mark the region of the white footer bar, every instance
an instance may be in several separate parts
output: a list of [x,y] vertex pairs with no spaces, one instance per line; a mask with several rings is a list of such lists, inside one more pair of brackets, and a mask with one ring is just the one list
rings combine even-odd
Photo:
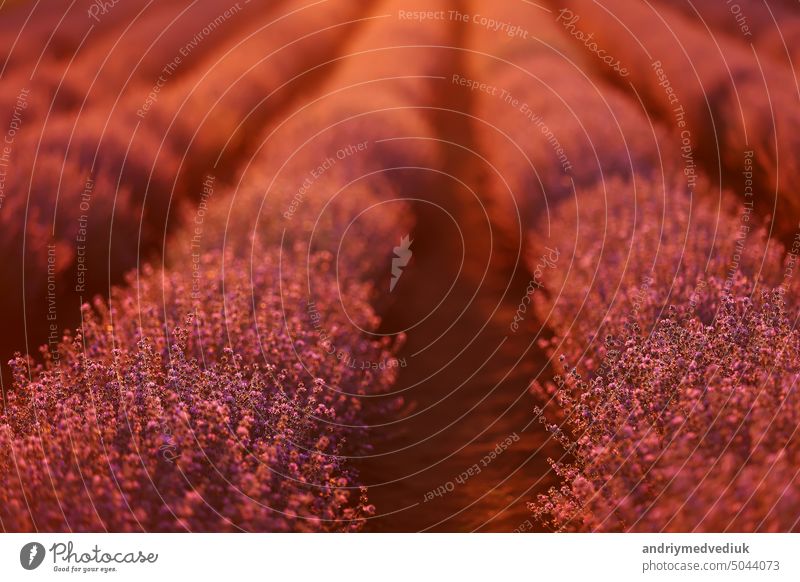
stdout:
[[234,580],[239,576],[258,575],[260,580],[308,580],[385,581],[450,580],[454,581],[489,580],[592,580],[705,580],[768,581],[800,580],[800,534],[381,534],[0,534],[0,580],[172,580]]

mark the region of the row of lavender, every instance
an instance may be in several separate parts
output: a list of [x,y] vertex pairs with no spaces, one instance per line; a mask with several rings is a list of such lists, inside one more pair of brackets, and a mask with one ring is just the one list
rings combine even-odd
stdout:
[[[565,450],[550,463],[561,484],[530,505],[546,529],[573,531],[786,531],[800,528],[800,499],[797,495],[798,403],[795,385],[800,359],[797,330],[797,240],[791,230],[796,200],[794,166],[779,155],[790,151],[796,115],[777,104],[793,100],[792,72],[780,62],[781,50],[748,55],[736,39],[703,32],[666,6],[654,8],[614,2],[551,4],[551,8],[500,4],[485,12],[497,21],[516,25],[502,42],[489,33],[475,35],[477,99],[480,138],[502,179],[492,182],[491,197],[505,217],[520,207],[529,238],[529,264],[534,290],[527,299],[554,337],[539,342],[559,374],[552,382],[537,376],[531,388],[542,404],[535,414]],[[789,249],[770,240],[763,216],[771,215]],[[717,53],[719,43],[726,46],[717,63],[699,56]],[[769,39],[764,25],[758,38],[780,41],[780,29]],[[763,128],[775,128],[775,138],[762,139]],[[751,15],[760,8],[748,2]]]
[[[646,7],[607,1],[606,7],[580,2],[554,13],[557,23],[580,41],[592,32],[594,45],[630,64],[630,79],[597,60],[594,69],[624,87],[634,89],[644,108],[673,134],[657,141],[675,171],[660,180],[632,165],[630,174],[579,187],[576,196],[539,221],[531,236],[532,258],[545,247],[561,249],[561,261],[546,273],[546,290],[534,298],[537,314],[554,330],[554,338],[541,342],[559,373],[551,382],[536,378],[531,387],[544,404],[536,414],[564,450],[551,464],[562,483],[530,505],[546,528],[562,531],[796,531],[800,526],[797,460],[800,448],[797,432],[800,410],[796,384],[800,365],[796,266],[798,246],[791,230],[796,197],[793,165],[777,161],[790,147],[796,117],[776,103],[792,99],[791,72],[767,58],[762,63],[727,39],[725,59],[735,75],[726,83],[726,68],[698,55],[711,55],[717,42],[662,6],[657,13],[669,26],[635,37],[654,16]],[[774,214],[774,203],[781,215],[772,217],[789,249],[771,240],[763,216]],[[754,136],[765,127],[777,127],[777,137],[761,143]],[[629,155],[624,147],[601,152],[624,160]],[[724,179],[717,174],[714,160],[721,160]],[[737,200],[722,185],[740,193]],[[703,175],[715,176],[716,185]]]
[[[553,529],[575,531],[789,531],[798,529],[798,416],[797,375],[800,370],[796,273],[797,247],[783,261],[784,249],[768,241],[763,226],[749,222],[747,209],[696,201],[674,188],[669,199],[659,198],[651,188],[638,198],[625,183],[611,185],[612,196],[584,199],[578,212],[582,222],[576,241],[553,236],[539,244],[574,244],[573,262],[552,270],[548,294],[538,296],[537,310],[551,323],[556,335],[544,345],[560,372],[551,382],[535,381],[532,389],[547,403],[539,418],[564,448],[563,456],[551,462],[563,483],[532,505],[536,515]],[[577,219],[573,208],[561,215],[565,222]]]

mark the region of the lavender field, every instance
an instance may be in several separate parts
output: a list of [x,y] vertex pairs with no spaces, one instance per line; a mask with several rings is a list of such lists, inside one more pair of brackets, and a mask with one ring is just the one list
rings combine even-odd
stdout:
[[800,4],[795,0],[721,2],[588,0],[364,0],[0,1],[0,389],[0,531],[8,532],[800,532],[800,162]]

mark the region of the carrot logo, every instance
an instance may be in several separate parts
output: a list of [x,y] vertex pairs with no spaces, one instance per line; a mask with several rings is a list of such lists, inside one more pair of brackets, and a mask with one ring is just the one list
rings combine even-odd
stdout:
[[409,240],[409,236],[407,235],[401,238],[400,246],[393,247],[395,257],[392,260],[392,274],[390,284],[390,292],[393,291],[403,272],[403,268],[407,266],[413,254],[410,248],[413,241]]
[[45,557],[45,549],[42,544],[35,542],[30,542],[23,546],[20,552],[20,562],[23,568],[27,570],[33,570],[40,566]]

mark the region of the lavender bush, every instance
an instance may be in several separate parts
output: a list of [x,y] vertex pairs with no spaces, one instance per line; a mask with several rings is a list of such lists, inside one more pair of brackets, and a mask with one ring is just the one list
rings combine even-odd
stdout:
[[[611,200],[588,196],[582,199],[580,233],[565,227],[557,237],[563,249],[575,244],[575,269],[555,269],[549,295],[540,294],[538,307],[556,331],[553,341],[543,344],[554,357],[559,356],[560,373],[552,383],[535,382],[532,389],[544,399],[555,397],[561,412],[536,413],[565,450],[564,456],[551,464],[563,483],[531,505],[535,514],[550,529],[573,531],[796,531],[800,498],[796,496],[798,440],[795,434],[800,407],[795,388],[800,359],[795,308],[786,307],[786,300],[793,302],[797,287],[790,268],[797,254],[789,254],[785,269],[781,263],[782,251],[756,223],[741,239],[732,238],[750,224],[732,212],[735,206],[724,197],[721,211],[707,201],[697,203],[676,190],[669,190],[668,205],[649,188],[638,198],[623,185],[613,184]],[[562,216],[574,216],[574,209],[564,208]]]
[[[3,406],[0,452],[0,518],[6,530],[218,531],[223,530],[292,531],[357,529],[371,511],[343,457],[365,451],[359,432],[363,426],[361,397],[385,390],[394,378],[392,364],[379,373],[349,366],[351,359],[392,362],[386,344],[354,338],[338,318],[336,288],[317,289],[313,311],[295,270],[268,258],[253,266],[232,259],[226,264],[224,280],[218,276],[221,257],[206,252],[200,265],[201,281],[188,274],[145,271],[131,291],[119,290],[107,308],[99,299],[94,309],[85,306],[82,330],[74,337],[65,337],[57,356],[44,353],[44,364],[36,365],[19,358],[14,362],[15,384]],[[330,266],[330,255],[317,254],[313,266],[322,271]],[[329,327],[324,338],[313,321],[320,319]],[[371,310],[364,302],[362,312],[367,319]],[[352,358],[338,356],[346,349]]]

